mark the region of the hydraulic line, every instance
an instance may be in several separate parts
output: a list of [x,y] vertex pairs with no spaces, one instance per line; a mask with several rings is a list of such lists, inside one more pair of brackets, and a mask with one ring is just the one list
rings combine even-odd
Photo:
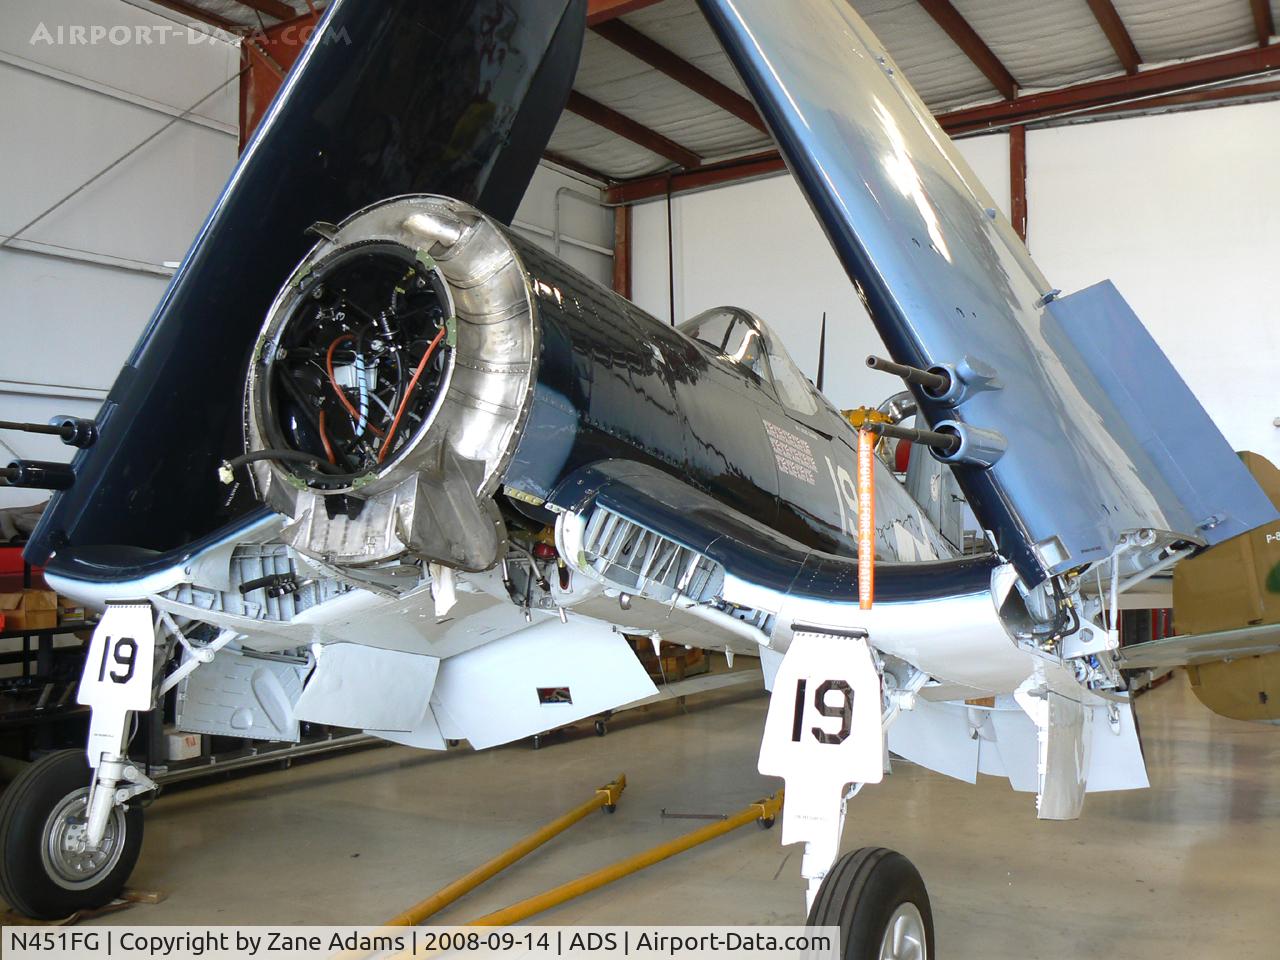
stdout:
[[[223,483],[229,485],[234,481],[234,471],[249,463],[263,460],[294,463],[299,466],[299,471],[310,476],[313,481],[324,483],[338,483],[351,481],[362,475],[361,473],[339,473],[334,464],[329,464],[322,456],[294,450],[268,448],[247,453],[223,462],[218,472]],[[308,469],[308,465],[314,465],[315,469]]]

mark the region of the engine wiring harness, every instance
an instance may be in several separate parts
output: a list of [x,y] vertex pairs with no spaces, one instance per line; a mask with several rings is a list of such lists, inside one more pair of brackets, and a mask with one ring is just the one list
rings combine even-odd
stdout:
[[263,344],[255,361],[268,366],[264,381],[265,447],[224,462],[219,472],[223,483],[233,483],[234,472],[247,462],[273,461],[312,487],[335,490],[376,474],[404,448],[427,422],[445,379],[456,339],[456,325],[445,285],[429,255],[393,242],[369,242],[346,250],[322,262],[295,282],[293,307],[272,341]]

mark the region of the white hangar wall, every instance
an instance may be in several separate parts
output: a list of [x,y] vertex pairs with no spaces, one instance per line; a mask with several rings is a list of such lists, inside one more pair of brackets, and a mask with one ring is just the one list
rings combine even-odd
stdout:
[[[189,33],[178,21],[127,3],[96,0],[6,0],[0,7],[0,123],[7,135],[0,154],[0,234],[6,237],[214,90],[210,98],[124,162],[0,250],[0,407],[3,419],[43,421],[58,413],[92,417],[167,285],[173,262],[180,260],[236,160],[239,52],[235,45],[210,33]],[[0,432],[0,456],[67,460],[71,451],[54,438]],[[0,490],[0,506],[38,502],[48,497],[44,491]],[[116,31],[93,40],[93,26]]]
[[[180,261],[237,160],[239,45],[213,29],[189,36],[176,15],[116,0],[4,0],[0,7],[0,128],[7,131],[0,154],[0,241],[216,89],[206,102],[0,251],[0,419],[43,422],[59,413],[92,418],[166,287],[175,262]],[[561,189],[601,197],[598,188],[553,169],[540,166],[516,217],[517,231],[551,250],[558,217],[562,258],[608,286],[612,278],[613,214]],[[53,438],[0,431],[0,462],[16,457],[66,461],[73,451]],[[46,491],[0,488],[0,507],[42,502]],[[93,26],[115,31],[94,40]]]
[[[1280,172],[1280,101],[1035,130],[1028,132],[1029,248],[1051,283],[1069,293],[1110,277],[1119,287],[1234,447],[1259,452],[1280,464],[1280,394],[1274,373],[1280,358]],[[806,374],[815,373],[821,312],[828,313],[827,390],[829,397],[842,408],[878,402],[897,388],[895,380],[864,368],[863,357],[883,349],[849,282],[791,177],[782,176],[675,197],[672,202],[677,320],[727,301],[752,309],[775,327]],[[662,199],[637,206],[633,222],[633,294],[640,305],[662,319],[670,318],[666,202]],[[959,140],[960,149],[1006,213],[1010,189],[1007,134]]]
[[1252,449],[1280,465],[1280,377],[1280,101],[1033,131],[1028,137],[1029,248],[1055,285],[1068,292],[1111,277],[1235,449]]

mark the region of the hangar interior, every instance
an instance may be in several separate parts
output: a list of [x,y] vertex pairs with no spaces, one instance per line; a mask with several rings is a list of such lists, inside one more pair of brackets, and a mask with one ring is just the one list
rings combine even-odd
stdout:
[[[1280,195],[1280,2],[1264,0],[851,0],[1054,286],[1070,294],[1111,278],[1229,446],[1280,465],[1276,196]],[[662,693],[633,709],[480,752],[456,745],[432,754],[328,730],[307,762],[287,753],[245,775],[194,776],[156,801],[131,887],[165,892],[165,900],[94,919],[101,923],[377,923],[524,837],[624,770],[630,786],[613,817],[589,820],[441,917],[461,923],[698,827],[681,814],[715,819],[778,789],[756,766],[768,704],[756,658],[656,641],[634,645]],[[0,352],[0,421],[41,424],[65,415],[93,420],[276,95],[326,6],[297,0],[9,0],[0,11],[0,120],[9,134],[0,157],[0,272],[6,349]],[[940,951],[951,956],[1274,956],[1275,851],[1280,845],[1280,745],[1272,701],[1280,703],[1275,634],[1226,661],[1247,667],[1245,720],[1214,714],[1226,697],[1205,693],[1224,661],[1192,660],[1189,670],[1147,667],[1135,706],[1150,789],[1096,794],[1076,821],[1037,822],[1034,799],[981,772],[972,786],[897,756],[891,775],[850,802],[842,849],[884,844],[910,856],[928,884]],[[877,406],[902,386],[863,360],[886,350],[869,313],[737,70],[696,0],[592,0],[573,87],[510,224],[515,235],[671,326],[726,304],[754,313],[837,412]],[[803,923],[799,847],[779,847],[777,831],[749,830],[716,841],[540,915],[543,923]],[[85,734],[74,691],[95,611],[59,598],[49,624],[13,603],[0,663],[4,775]],[[1126,593],[1120,642],[1271,625],[1280,619],[1280,549],[1264,538],[1225,565],[1207,567],[1211,551]],[[16,484],[0,485],[5,540],[20,547],[49,491]],[[66,463],[74,452],[55,435],[0,429],[4,460]],[[148,750],[208,760],[214,736],[183,743],[160,719],[147,728]],[[21,597],[40,581],[12,550],[0,593]],[[961,522],[980,541],[983,524],[967,509]],[[1254,471],[1274,501],[1275,479]],[[914,176],[905,151],[897,176]]]

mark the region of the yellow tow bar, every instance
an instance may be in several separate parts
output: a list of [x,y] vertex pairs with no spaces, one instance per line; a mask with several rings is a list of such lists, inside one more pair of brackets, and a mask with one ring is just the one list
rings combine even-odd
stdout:
[[[754,821],[771,826],[782,809],[784,794],[780,791],[770,797],[753,803],[733,815],[545,892],[459,926],[466,927],[507,925],[516,923],[723,835]],[[620,776],[616,781],[598,790],[594,798],[521,841],[510,849],[387,922],[385,926],[415,925],[443,908],[598,808],[615,804],[625,784],[625,776]],[[415,955],[407,951],[396,956],[394,960],[435,955],[438,951],[420,951]]]
[[501,854],[478,867],[386,922],[385,926],[406,926],[417,925],[477,887],[595,811],[604,808],[613,811],[626,785],[625,774],[596,790],[592,798],[526,837]]
[[660,845],[470,922],[463,926],[496,926],[513,924],[542,912],[725,834],[754,821],[771,824],[781,810],[784,792],[780,791],[771,797],[756,802],[724,820],[706,826]]

